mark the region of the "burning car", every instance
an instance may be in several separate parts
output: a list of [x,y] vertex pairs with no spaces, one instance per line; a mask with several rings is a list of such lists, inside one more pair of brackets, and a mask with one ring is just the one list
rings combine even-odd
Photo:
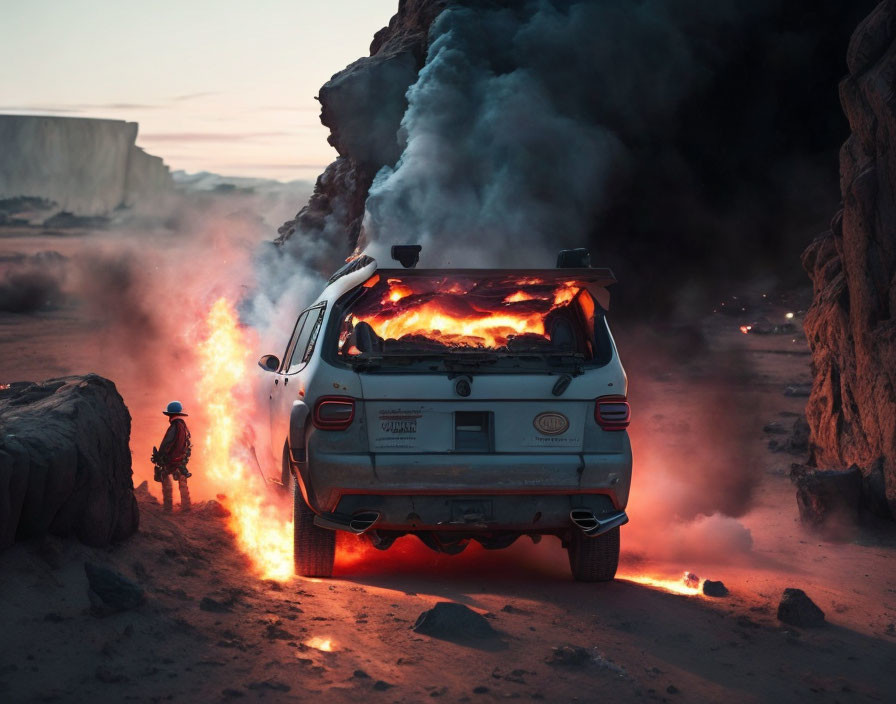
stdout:
[[[627,428],[631,411],[625,397],[627,380],[606,320],[612,271],[588,266],[587,251],[562,252],[556,269],[525,270],[380,268],[375,260],[361,255],[336,272],[319,298],[300,314],[282,358],[266,354],[258,364],[270,373],[271,433],[282,462],[283,481],[294,485],[294,552],[296,572],[306,576],[331,576],[334,562],[336,530],[362,535],[379,549],[387,549],[400,535],[413,534],[434,550],[457,554],[473,539],[489,549],[506,547],[522,536],[558,535],[568,552],[573,576],[582,581],[608,581],[615,576],[630,484],[632,457]],[[413,267],[419,246],[393,247],[393,257]]]

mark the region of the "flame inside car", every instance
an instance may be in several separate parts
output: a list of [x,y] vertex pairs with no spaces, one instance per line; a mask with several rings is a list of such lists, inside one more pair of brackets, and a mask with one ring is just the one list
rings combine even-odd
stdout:
[[354,340],[352,333],[359,324],[366,324],[383,346],[382,353],[496,350],[512,352],[534,352],[551,349],[552,327],[562,315],[559,310],[570,308],[587,318],[594,313],[594,302],[589,293],[574,281],[548,281],[536,278],[493,277],[489,278],[431,276],[375,277],[364,285],[364,294],[344,320],[340,338],[340,352],[354,357],[368,351]]

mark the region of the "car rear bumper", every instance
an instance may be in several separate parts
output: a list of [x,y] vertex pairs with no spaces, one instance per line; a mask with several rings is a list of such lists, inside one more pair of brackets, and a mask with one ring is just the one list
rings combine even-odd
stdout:
[[569,527],[571,509],[586,508],[599,515],[622,511],[627,503],[631,474],[631,452],[596,454],[397,454],[339,453],[320,451],[311,442],[306,462],[296,465],[308,503],[316,513],[344,518],[363,512],[377,512],[380,516],[376,527],[386,529],[468,529],[549,531]]

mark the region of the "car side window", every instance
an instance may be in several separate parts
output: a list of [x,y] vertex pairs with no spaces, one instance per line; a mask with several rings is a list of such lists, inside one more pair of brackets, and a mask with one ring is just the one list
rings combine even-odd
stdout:
[[285,372],[288,368],[287,364],[287,360],[290,360],[293,355],[297,344],[297,340],[301,335],[304,326],[309,316],[309,311],[304,311],[299,317],[296,323],[295,327],[284,354],[281,373]]
[[291,374],[298,372],[307,362],[310,357],[311,352],[318,333],[323,315],[323,308],[316,308],[306,311],[304,324],[296,340],[291,357],[289,367],[286,373]]

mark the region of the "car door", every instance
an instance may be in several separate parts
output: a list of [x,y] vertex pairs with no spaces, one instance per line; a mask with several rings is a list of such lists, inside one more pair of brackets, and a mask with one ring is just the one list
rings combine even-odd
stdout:
[[318,305],[304,311],[298,318],[291,341],[279,370],[274,376],[272,391],[270,396],[271,404],[271,420],[272,442],[275,457],[279,457],[289,432],[289,421],[293,403],[299,398],[300,380],[300,373],[307,365],[319,334],[325,308],[325,305]]

